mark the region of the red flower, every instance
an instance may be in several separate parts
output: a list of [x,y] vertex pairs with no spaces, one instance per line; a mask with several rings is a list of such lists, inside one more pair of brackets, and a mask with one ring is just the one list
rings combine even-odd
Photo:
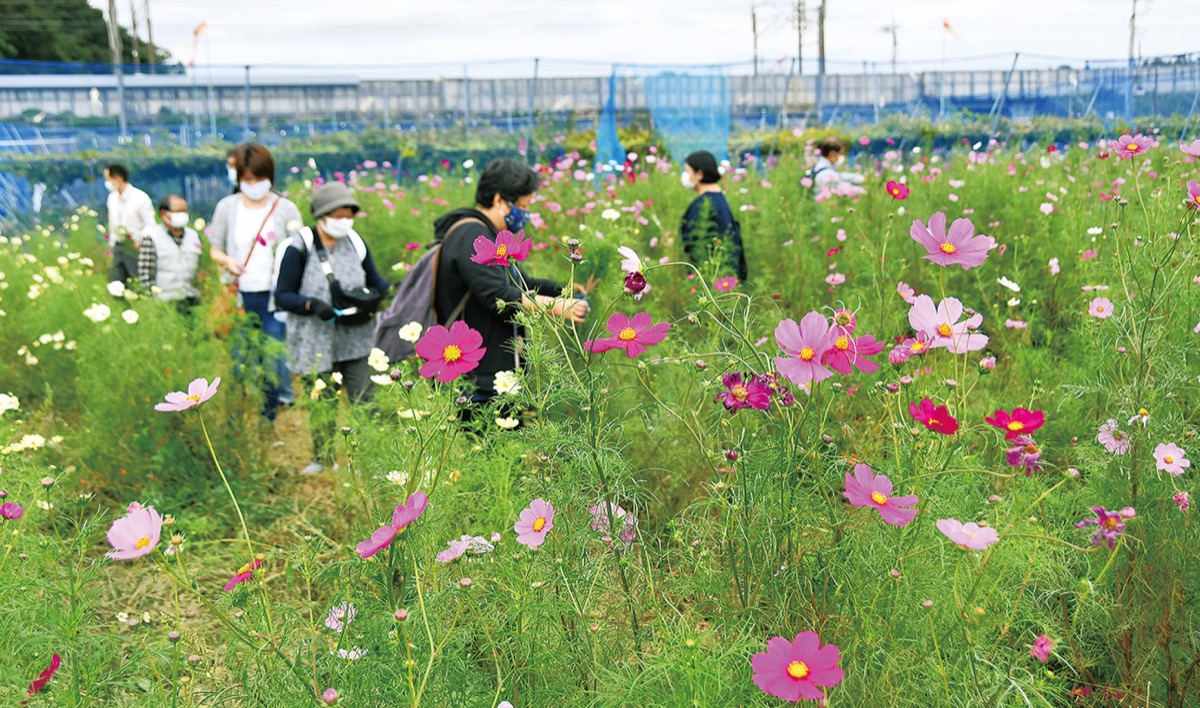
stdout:
[[959,428],[958,422],[950,413],[946,406],[935,406],[927,396],[919,403],[910,403],[910,415],[928,429],[944,435],[953,435]]
[[1040,411],[1033,411],[1023,408],[1016,408],[1011,413],[1001,410],[996,410],[992,417],[985,417],[985,421],[1006,432],[1005,439],[1012,440],[1018,436],[1031,434],[1044,424],[1044,413]]
[[27,695],[31,697],[37,694],[46,686],[60,666],[61,662],[59,655],[54,654],[49,667],[42,671],[36,679],[29,686]]
[[894,181],[888,181],[886,184],[886,191],[895,200],[905,200],[910,193],[910,189],[905,184]]
[[628,358],[632,358],[644,352],[648,345],[658,344],[665,339],[670,324],[665,322],[654,324],[651,316],[645,312],[634,315],[632,319],[621,313],[613,313],[606,326],[612,337],[589,340],[584,343],[584,349],[589,352],[600,353],[612,349],[625,349]]

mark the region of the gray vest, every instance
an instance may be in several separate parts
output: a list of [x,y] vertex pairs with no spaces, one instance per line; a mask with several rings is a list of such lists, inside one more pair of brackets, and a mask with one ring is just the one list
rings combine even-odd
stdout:
[[187,227],[181,240],[178,245],[162,225],[155,225],[149,230],[148,235],[154,243],[156,256],[156,277],[155,284],[161,291],[158,296],[162,300],[172,301],[188,298],[198,298],[200,293],[195,283],[195,279],[202,250],[201,240],[195,231]]

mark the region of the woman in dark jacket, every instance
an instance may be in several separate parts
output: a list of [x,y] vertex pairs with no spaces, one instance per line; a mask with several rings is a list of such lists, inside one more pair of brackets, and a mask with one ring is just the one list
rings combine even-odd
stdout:
[[698,195],[689,206],[683,217],[680,231],[681,241],[690,261],[699,267],[719,253],[723,261],[719,275],[736,275],[739,280],[746,281],[747,270],[739,224],[734,218],[727,200],[718,183],[721,177],[715,156],[706,150],[690,154],[686,159],[681,179],[684,186],[695,191]]
[[472,261],[475,239],[481,235],[493,240],[501,229],[518,234],[526,225],[530,201],[539,184],[537,174],[523,163],[507,158],[497,158],[485,168],[478,181],[474,207],[454,210],[435,221],[435,237],[442,245],[436,278],[435,301],[440,325],[451,325],[450,317],[464,297],[468,296],[461,317],[466,324],[481,333],[486,353],[475,371],[476,387],[473,402],[486,402],[495,396],[495,375],[502,371],[516,371],[520,366],[515,340],[524,334],[514,320],[520,308],[543,310],[574,323],[582,322],[587,312],[586,301],[562,296],[562,285],[550,280],[532,277],[518,265],[507,267],[482,265]]

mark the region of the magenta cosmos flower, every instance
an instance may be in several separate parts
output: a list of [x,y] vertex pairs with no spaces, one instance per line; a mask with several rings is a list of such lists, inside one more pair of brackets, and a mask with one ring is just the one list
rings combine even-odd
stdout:
[[979,526],[973,522],[964,524],[953,518],[937,520],[937,527],[949,540],[964,550],[983,550],[998,541],[998,533],[992,528]]
[[1121,514],[1108,512],[1104,507],[1092,506],[1092,511],[1096,514],[1096,518],[1084,519],[1076,524],[1076,528],[1083,528],[1089,525],[1094,525],[1098,527],[1092,537],[1092,542],[1097,546],[1103,545],[1106,541],[1109,549],[1114,548],[1117,538],[1124,532],[1125,524]]
[[623,271],[627,274],[624,283],[624,292],[639,300],[652,289],[645,276],[645,265],[637,253],[627,246],[618,247],[618,253],[624,257],[620,264]]
[[1118,422],[1113,419],[1108,419],[1100,428],[1097,439],[1110,453],[1120,456],[1128,453],[1130,448],[1130,439],[1128,434],[1120,430]]
[[731,291],[739,285],[739,280],[733,276],[723,276],[714,281],[713,286],[714,289],[721,292],[726,292]]
[[946,406],[937,406],[927,396],[919,403],[910,403],[910,415],[918,422],[928,429],[944,435],[954,435],[959,428],[959,423],[950,413]]
[[37,694],[48,684],[52,677],[59,668],[61,664],[61,660],[59,655],[53,653],[50,665],[40,673],[38,677],[29,685],[27,692],[27,696],[31,697]]
[[554,510],[551,504],[540,498],[532,501],[529,506],[520,513],[519,519],[514,526],[514,530],[518,535],[517,542],[527,546],[530,550],[535,550],[543,544],[546,536],[553,527]]
[[734,413],[739,409],[752,408],[763,410],[768,410],[770,403],[771,389],[768,383],[761,378],[752,374],[739,372],[731,372],[724,375],[722,382],[726,390],[717,395],[714,400],[723,404],[729,412]]
[[752,658],[751,664],[755,672],[753,680],[764,692],[787,701],[798,702],[801,698],[815,701],[825,697],[825,693],[817,687],[834,687],[844,679],[843,670],[837,665],[840,660],[840,649],[831,643],[821,647],[818,633],[807,631],[798,634],[790,643],[785,637],[777,636],[768,640],[766,652],[758,652]]
[[778,324],[775,333],[776,342],[788,357],[777,357],[775,361],[778,371],[788,379],[801,386],[806,386],[810,382],[815,383],[830,377],[834,374],[822,364],[822,360],[828,350],[833,347],[836,336],[827,319],[817,311],[806,313],[799,325],[792,319],[785,319]]
[[1140,134],[1131,136],[1128,134],[1122,136],[1114,143],[1109,144],[1115,148],[1117,156],[1123,159],[1130,159],[1137,155],[1144,154],[1155,145],[1154,141],[1150,138]]
[[948,234],[946,228],[946,218],[944,213],[938,212],[930,217],[928,226],[920,220],[914,220],[910,230],[911,237],[927,249],[928,253],[924,258],[942,266],[960,265],[964,270],[979,266],[986,260],[989,250],[997,246],[993,238],[983,235],[975,236],[973,223],[969,219],[963,218],[956,219],[951,225]]
[[1160,471],[1164,471],[1174,475],[1180,475],[1184,473],[1185,468],[1190,467],[1190,461],[1186,459],[1186,451],[1172,443],[1162,443],[1156,446],[1153,455],[1156,461],[1156,468]]
[[853,327],[840,327],[835,325],[832,330],[834,337],[832,345],[822,357],[822,363],[839,373],[850,374],[853,367],[864,373],[874,372],[879,369],[879,364],[867,357],[880,353],[884,347],[884,343],[877,341],[872,335],[852,336]]
[[885,187],[885,191],[895,200],[904,200],[909,196],[910,190],[905,184],[894,181],[888,181]]
[[483,235],[478,236],[474,242],[475,253],[471,258],[472,262],[482,265],[491,266],[511,266],[514,262],[525,261],[532,247],[532,239],[526,239],[523,229],[515,237],[509,230],[501,230],[494,241]]
[[144,556],[153,551],[160,539],[163,517],[152,507],[143,507],[136,502],[129,504],[126,516],[116,520],[108,531],[107,539],[114,550],[107,553],[107,557],[114,560],[125,560]]
[[261,567],[261,561],[256,557],[248,563],[244,565],[233,575],[224,588],[224,592],[229,592],[236,586],[253,578],[254,571]]
[[1032,645],[1030,651],[1030,656],[1044,663],[1047,662],[1054,645],[1053,639],[1046,635],[1039,635]]
[[885,523],[903,527],[915,518],[917,510],[909,508],[918,503],[918,497],[914,495],[892,497],[893,485],[886,475],[875,475],[867,464],[859,464],[854,467],[854,477],[848,472],[845,477],[845,490],[842,495],[854,506],[877,509]]
[[953,353],[958,354],[984,349],[990,341],[988,337],[975,331],[982,323],[984,317],[976,312],[963,322],[958,321],[966,310],[957,298],[948,298],[935,306],[931,297],[927,295],[920,295],[915,300],[909,311],[909,322],[918,335],[923,333],[927,336],[929,348],[945,348]]
[[591,530],[600,533],[602,541],[609,542],[613,540],[610,534],[610,513],[614,524],[619,530],[619,537],[627,546],[631,545],[634,539],[638,522],[637,518],[619,505],[606,502],[602,502],[589,508],[592,519],[590,526]]
[[1200,183],[1195,180],[1189,180],[1187,183],[1187,188],[1189,200],[1189,203],[1194,206],[1200,207]]
[[594,339],[586,341],[583,346],[586,351],[600,353],[613,349],[625,349],[628,358],[632,358],[644,352],[650,346],[663,342],[671,325],[665,322],[654,324],[651,316],[647,313],[641,312],[630,318],[622,313],[614,313],[608,321],[606,328],[612,337]]
[[390,545],[396,536],[403,532],[405,528],[417,519],[428,506],[428,496],[419,490],[408,497],[406,502],[397,506],[394,511],[391,524],[380,527],[368,540],[358,543],[356,548],[363,559],[369,558]]
[[177,391],[166,394],[164,403],[155,404],[155,410],[162,412],[178,412],[198,406],[214,396],[221,381],[221,377],[216,377],[210,385],[205,378],[197,378],[190,383],[186,393]]
[[441,325],[432,326],[417,343],[415,347],[416,353],[427,361],[420,368],[419,373],[426,378],[434,378],[441,383],[453,381],[461,375],[477,368],[487,349],[481,346],[483,341],[480,333],[470,327],[464,321],[460,320],[453,323],[449,329]]
[[1102,297],[1096,297],[1090,301],[1088,312],[1091,316],[1101,319],[1108,319],[1113,313],[1113,304],[1109,299]]
[[7,520],[16,520],[21,518],[24,513],[24,509],[20,504],[13,502],[5,502],[0,505],[0,518]]
[[1006,440],[1012,440],[1021,435],[1028,435],[1040,428],[1044,423],[1045,417],[1043,411],[1033,411],[1023,408],[1016,408],[1011,413],[1003,410],[996,410],[991,417],[985,417],[985,421],[1004,431]]

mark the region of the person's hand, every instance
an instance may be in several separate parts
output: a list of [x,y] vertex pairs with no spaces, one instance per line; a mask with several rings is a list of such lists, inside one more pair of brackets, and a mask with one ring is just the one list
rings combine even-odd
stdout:
[[590,274],[585,284],[574,283],[574,291],[585,296],[589,295],[592,290],[601,282],[596,278],[594,274]]
[[332,321],[336,318],[337,314],[333,307],[328,303],[319,299],[314,298],[309,301],[309,309],[312,314],[323,321],[328,322]]
[[225,263],[226,269],[235,276],[239,276],[243,274],[244,270],[240,263],[231,257],[228,257]]
[[563,300],[555,307],[561,317],[569,322],[576,323],[583,323],[588,313],[589,306],[586,300],[579,299]]

